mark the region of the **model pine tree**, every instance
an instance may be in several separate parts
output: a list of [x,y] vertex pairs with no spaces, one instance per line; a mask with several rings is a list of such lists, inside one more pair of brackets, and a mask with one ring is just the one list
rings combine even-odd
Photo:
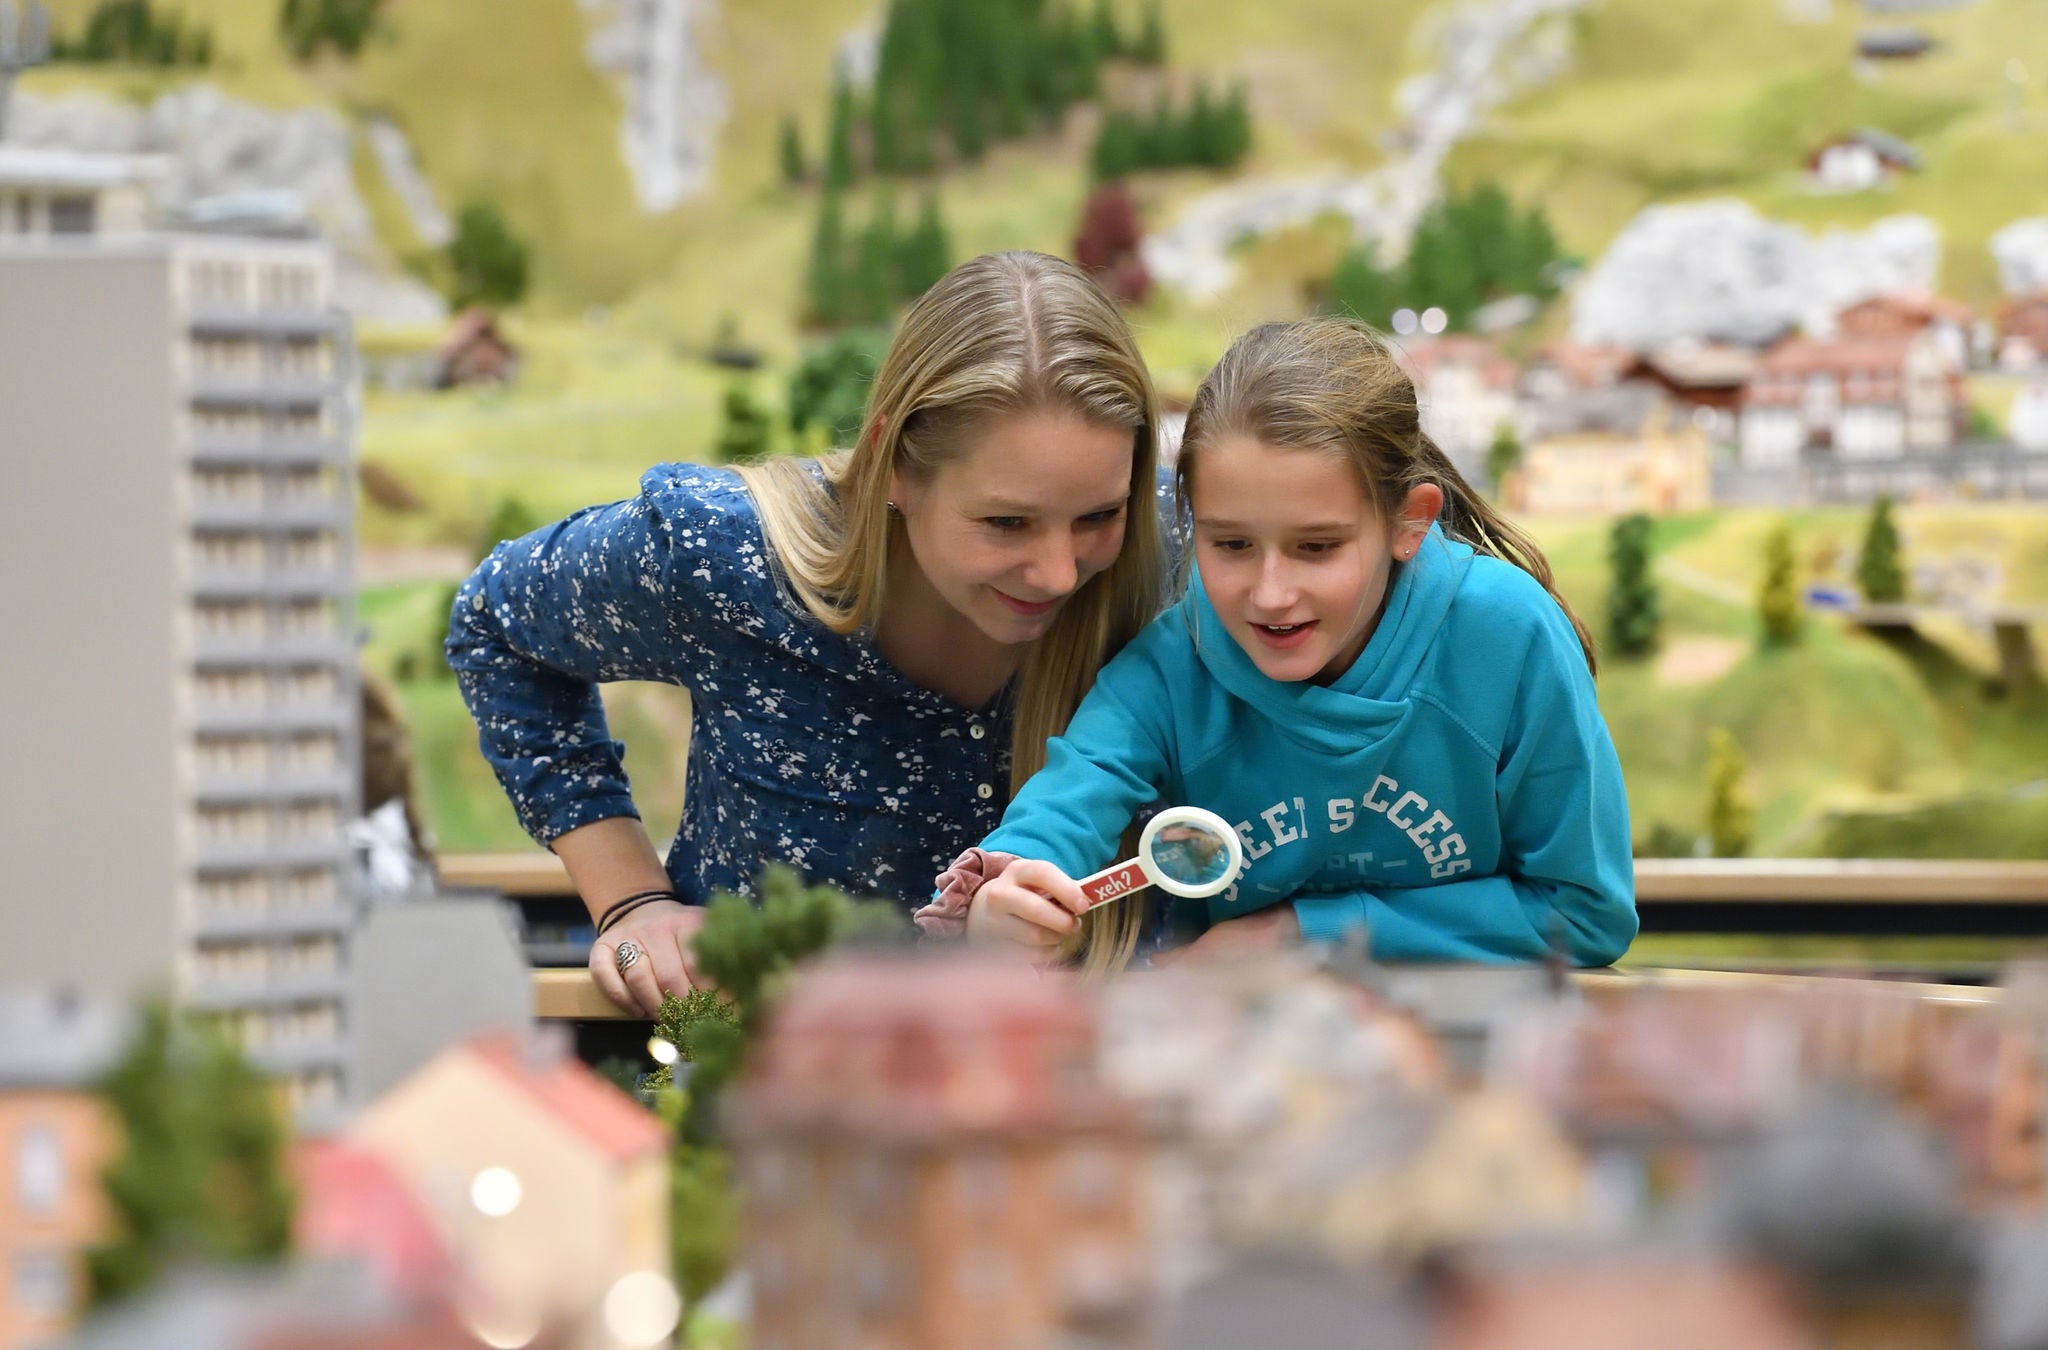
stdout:
[[1894,506],[1892,498],[1886,494],[1873,503],[1857,560],[1856,575],[1859,588],[1866,602],[1874,604],[1902,602],[1905,598],[1905,577],[1902,565],[1900,539],[1893,516]]
[[1651,518],[1639,513],[1620,518],[1612,528],[1609,553],[1612,573],[1609,607],[1610,642],[1619,655],[1641,658],[1657,650],[1661,620],[1659,597],[1651,569]]
[[[691,1303],[722,1281],[729,1268],[737,1220],[728,1157],[717,1136],[717,1109],[720,1098],[741,1068],[748,1043],[759,1029],[776,980],[798,963],[844,940],[886,940],[903,934],[905,923],[896,907],[878,901],[856,902],[831,886],[806,886],[792,868],[771,865],[760,875],[758,903],[727,894],[715,898],[693,944],[698,969],[717,989],[665,997],[655,1034],[675,1045],[692,1068],[682,1092],[663,1091],[661,1107],[679,1136],[671,1162],[671,1225],[674,1278]],[[674,1077],[666,1065],[649,1077],[651,1088],[670,1089]]]
[[1738,857],[1747,854],[1753,831],[1753,811],[1744,780],[1747,769],[1746,760],[1733,735],[1727,729],[1717,727],[1710,732],[1708,765],[1708,834],[1714,857]]
[[723,406],[723,422],[714,450],[719,463],[754,462],[771,451],[771,417],[755,397],[750,387],[743,383],[734,383],[725,392]]
[[156,1004],[145,1011],[137,1038],[100,1088],[122,1141],[122,1151],[103,1174],[104,1196],[113,1222],[110,1240],[86,1253],[91,1305],[98,1307],[142,1293],[171,1268],[200,1264],[265,1262],[282,1258],[289,1247],[294,1202],[284,1171],[285,1133],[269,1086],[221,1036]]
[[1786,646],[1798,642],[1803,624],[1802,600],[1790,527],[1780,524],[1768,537],[1765,544],[1764,573],[1758,597],[1758,608],[1765,644],[1772,646]]
[[780,155],[781,173],[785,183],[793,185],[803,182],[808,175],[808,168],[802,144],[801,132],[794,116],[785,116],[782,122],[780,137]]
[[1485,467],[1493,486],[1494,495],[1497,500],[1502,498],[1505,491],[1507,478],[1520,466],[1524,456],[1523,447],[1512,426],[1504,421],[1497,429],[1486,454]]

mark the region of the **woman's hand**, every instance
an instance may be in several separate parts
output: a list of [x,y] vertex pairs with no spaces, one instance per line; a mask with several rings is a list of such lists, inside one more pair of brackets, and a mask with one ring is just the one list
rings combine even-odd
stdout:
[[[588,967],[604,995],[623,1010],[650,1018],[658,1016],[664,992],[682,995],[702,983],[695,970],[692,943],[705,918],[705,908],[662,899],[633,909],[593,943]],[[622,974],[617,965],[618,944],[630,940],[639,946],[641,954]]]
[[1169,965],[1182,960],[1225,960],[1266,953],[1299,944],[1301,937],[1300,925],[1292,904],[1288,902],[1214,925],[1193,942],[1182,948],[1161,952],[1153,957],[1154,965]]
[[1013,944],[1047,956],[1079,928],[1079,915],[1089,906],[1077,883],[1048,861],[1026,859],[1017,861],[983,884],[976,892],[967,912],[967,932],[970,940],[994,944]]

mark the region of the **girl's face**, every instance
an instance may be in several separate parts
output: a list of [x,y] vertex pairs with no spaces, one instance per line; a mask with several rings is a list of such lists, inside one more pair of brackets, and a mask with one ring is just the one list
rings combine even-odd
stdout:
[[1031,642],[1049,630],[1063,604],[1089,579],[1111,566],[1123,545],[1135,450],[1131,430],[1099,425],[1066,411],[1036,411],[1007,416],[991,424],[965,453],[949,460],[922,482],[897,472],[891,479],[891,496],[903,516],[913,557],[938,596],[992,640],[1006,645]]
[[1355,661],[1371,636],[1396,563],[1412,556],[1443,505],[1441,489],[1429,484],[1413,489],[1394,523],[1381,521],[1348,462],[1330,454],[1231,437],[1203,450],[1192,488],[1196,555],[1207,597],[1232,637],[1267,677],[1288,682],[1333,680]]

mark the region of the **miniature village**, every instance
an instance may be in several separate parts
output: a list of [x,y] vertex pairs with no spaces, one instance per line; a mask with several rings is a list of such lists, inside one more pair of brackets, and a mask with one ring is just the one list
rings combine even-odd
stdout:
[[[0,1135],[21,1177],[4,1230],[14,1281],[0,1342],[12,1346],[426,1347],[835,1346],[1369,1346],[1484,1350],[1561,1345],[2027,1347],[2048,1345],[2048,1225],[2042,1213],[2048,965],[2017,964],[2000,991],[1852,980],[1379,966],[1360,947],[1227,966],[1187,964],[1094,980],[945,947],[847,946],[786,964],[856,930],[843,899],[790,885],[790,899],[725,905],[705,959],[736,986],[730,1003],[671,1004],[641,1063],[597,1072],[576,1057],[567,1027],[507,1015],[485,985],[524,983],[511,959],[451,982],[497,1023],[415,998],[412,1033],[347,1110],[292,1128],[281,1099],[230,1051],[183,1048],[167,1014],[18,992],[5,1000]],[[465,901],[418,902],[447,920]]]

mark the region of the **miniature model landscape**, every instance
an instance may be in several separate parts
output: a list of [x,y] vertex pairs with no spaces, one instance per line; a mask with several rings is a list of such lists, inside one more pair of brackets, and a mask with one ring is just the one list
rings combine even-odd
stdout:
[[[414,746],[421,823],[452,852],[525,848],[434,654],[448,588],[489,544],[575,508],[628,495],[648,464],[816,449],[842,439],[893,312],[946,263],[995,246],[1081,252],[1121,289],[1168,404],[1181,400],[1247,321],[1342,307],[1402,333],[1441,444],[1558,552],[1567,597],[1597,614],[1610,590],[1605,522],[1647,511],[1663,620],[1653,651],[1603,685],[1646,853],[1709,851],[1710,744],[1718,726],[1744,748],[1756,855],[2038,856],[2043,830],[2039,722],[2006,696],[2042,643],[2043,545],[2030,510],[1982,504],[2040,493],[2048,426],[2048,224],[2025,186],[2048,171],[2048,54],[2026,0],[1891,9],[1815,0],[1676,7],[1623,0],[1236,9],[1200,0],[1048,9],[1014,59],[1018,95],[966,94],[904,54],[944,5],[548,5],[507,34],[467,0],[401,16],[377,5],[198,4],[153,26],[70,0],[51,6],[54,54],[18,78],[5,145],[154,156],[167,206],[188,216],[311,219],[338,247],[364,368],[362,612]],[[1872,502],[1894,497],[1911,642],[1863,642],[1855,616],[1825,616],[1795,658],[1770,660],[1755,611],[1763,537],[1782,520],[1794,533],[1795,590],[1841,608]],[[619,688],[612,703],[650,819],[674,819],[688,717],[673,690]],[[971,128],[875,122],[876,83],[923,85],[975,114]],[[944,37],[962,81],[998,56],[971,25]],[[1766,694],[1790,685],[1841,717],[1800,717]],[[1802,414],[1783,391],[1822,383],[1838,394]],[[1680,724],[1638,730],[1644,708]]]
[[[18,620],[0,650],[10,721],[0,1029],[0,1345],[159,1348],[1093,1344],[1498,1347],[1650,1344],[2030,1347],[2048,1345],[2042,1149],[2048,977],[2029,959],[2048,848],[2048,31],[2037,0],[881,0],[49,0],[0,4],[0,460],[33,500],[0,537]],[[902,307],[951,263],[1009,246],[1074,257],[1125,305],[1176,435],[1179,413],[1231,337],[1258,320],[1347,311],[1391,332],[1423,398],[1427,431],[1544,549],[1601,646],[1599,698],[1623,760],[1642,865],[1749,880],[1906,875],[1888,862],[1995,859],[1996,938],[1952,930],[1939,893],[1915,927],[1852,894],[1899,966],[1999,972],[1984,988],[1656,971],[1673,958],[1840,960],[1746,932],[1643,935],[1621,974],[1379,967],[1366,948],[1237,970],[1183,966],[1089,982],[902,947],[896,920],[782,873],[714,910],[697,952],[719,990],[670,1001],[659,1022],[533,1020],[549,962],[580,972],[591,933],[444,881],[534,849],[486,766],[441,650],[453,586],[500,542],[633,490],[657,461],[735,462],[847,444]],[[629,683],[604,694],[655,835],[678,818],[690,713],[682,690]]]
[[1321,958],[1134,972],[1100,981],[904,942],[899,918],[779,873],[765,878],[763,902],[720,901],[697,946],[728,999],[672,1000],[643,1055],[605,1080],[570,1056],[558,1028],[451,1026],[317,1134],[293,1133],[239,1054],[164,1010],[10,1000],[0,1105],[56,1119],[30,1172],[29,1212],[69,1214],[91,1312],[65,1346],[622,1346],[691,1345],[1040,1344],[1065,1336],[1128,1346],[1341,1345],[1508,1347],[1580,1343],[2022,1347],[2043,1344],[2043,972],[2028,964],[1968,998],[1879,981],[1572,975],[1563,968],[1387,967],[1356,946]]

